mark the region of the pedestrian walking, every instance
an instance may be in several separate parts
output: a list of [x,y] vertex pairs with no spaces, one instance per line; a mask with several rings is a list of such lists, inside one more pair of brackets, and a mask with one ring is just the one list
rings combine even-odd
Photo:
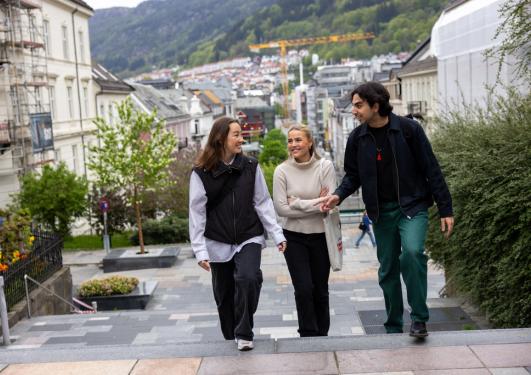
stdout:
[[311,132],[307,127],[294,126],[288,130],[288,144],[289,158],[275,169],[273,184],[273,200],[277,214],[285,219],[283,224],[284,234],[289,244],[289,248],[284,254],[293,285],[299,325],[298,331],[301,337],[310,336],[327,336],[330,324],[328,282],[330,270],[330,264],[323,221],[323,214],[318,206],[336,185],[335,172],[332,162],[322,159],[315,150],[315,145]]
[[403,304],[400,277],[401,273],[406,286],[408,302],[411,308],[411,321],[410,336],[423,337],[428,335],[426,324],[430,317],[426,302],[427,294],[427,259],[424,246],[428,222],[427,209],[436,201],[442,230],[448,238],[454,226],[451,195],[430,144],[421,126],[416,121],[395,115],[389,102],[389,92],[378,82],[369,82],[359,86],[351,93],[352,113],[362,124],[352,131],[347,142],[344,161],[345,175],[340,185],[321,207],[324,212],[339,204],[361,186],[363,198],[368,215],[372,221],[377,245],[377,255],[380,265],[378,273],[379,283],[383,291],[387,315],[387,319],[384,325],[388,333],[398,333],[403,331]]
[[368,216],[366,209],[363,213],[362,219],[358,228],[362,231],[355,243],[355,248],[359,248],[359,246],[362,240],[366,234],[368,235],[371,241],[373,247],[376,247],[376,242],[373,234],[371,228],[372,222]]
[[272,201],[268,192],[263,174],[255,159],[243,155],[242,150],[243,139],[240,125],[237,120],[227,117],[222,117],[214,122],[208,140],[193,169],[190,180],[189,217],[190,242],[199,266],[212,273],[213,292],[218,311],[222,333],[225,339],[236,341],[238,350],[253,350],[253,316],[257,309],[262,282],[262,273],[260,269],[261,251],[265,248],[264,229],[271,234],[280,252],[286,250],[286,241],[281,228],[277,223]]

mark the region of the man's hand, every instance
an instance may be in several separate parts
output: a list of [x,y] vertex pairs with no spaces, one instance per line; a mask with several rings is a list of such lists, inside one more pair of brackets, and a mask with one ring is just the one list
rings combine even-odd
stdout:
[[331,196],[324,197],[323,201],[320,204],[320,211],[323,212],[327,212],[333,209],[337,205],[338,205],[340,201],[340,197],[337,195],[329,195]]
[[328,187],[322,187],[320,191],[320,193],[319,197],[326,197],[328,195],[329,191]]
[[446,239],[447,238],[448,239],[451,234],[453,230],[454,222],[454,218],[452,217],[445,217],[440,219],[441,221],[441,232],[443,232]]
[[203,260],[199,262],[198,261],[198,265],[205,270],[210,272],[211,268],[210,267],[209,261],[207,260]]
[[284,253],[286,251],[287,247],[287,243],[288,242],[285,241],[281,242],[281,243],[277,245],[277,247],[279,251],[280,252]]

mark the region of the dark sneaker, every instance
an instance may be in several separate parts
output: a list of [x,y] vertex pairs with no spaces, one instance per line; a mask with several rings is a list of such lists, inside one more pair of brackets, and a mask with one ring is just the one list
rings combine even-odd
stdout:
[[413,337],[419,338],[423,338],[427,336],[428,336],[428,334],[425,322],[413,322],[411,325],[410,331],[409,335]]

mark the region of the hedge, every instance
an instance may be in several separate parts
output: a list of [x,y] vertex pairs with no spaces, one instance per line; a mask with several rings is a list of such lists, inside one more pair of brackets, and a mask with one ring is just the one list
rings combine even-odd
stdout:
[[[188,220],[174,215],[169,215],[160,220],[146,220],[143,224],[143,237],[145,245],[159,244],[178,243],[189,241]],[[133,245],[139,246],[138,233],[136,230],[130,239]]]
[[495,327],[531,327],[531,116],[530,95],[524,96],[511,92],[507,100],[498,98],[485,109],[465,108],[458,113],[451,113],[440,125],[432,140],[434,150],[439,160],[452,194],[456,226],[450,240],[446,241],[440,233],[439,219],[433,209],[427,245],[431,258],[446,269],[447,280],[458,293],[466,296],[483,310],[488,318]]

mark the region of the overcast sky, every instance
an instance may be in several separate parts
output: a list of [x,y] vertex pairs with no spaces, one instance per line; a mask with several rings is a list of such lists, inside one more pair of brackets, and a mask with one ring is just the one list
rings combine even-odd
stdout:
[[92,8],[97,9],[114,7],[118,6],[127,7],[133,7],[146,0],[85,0],[85,2],[89,4]]

